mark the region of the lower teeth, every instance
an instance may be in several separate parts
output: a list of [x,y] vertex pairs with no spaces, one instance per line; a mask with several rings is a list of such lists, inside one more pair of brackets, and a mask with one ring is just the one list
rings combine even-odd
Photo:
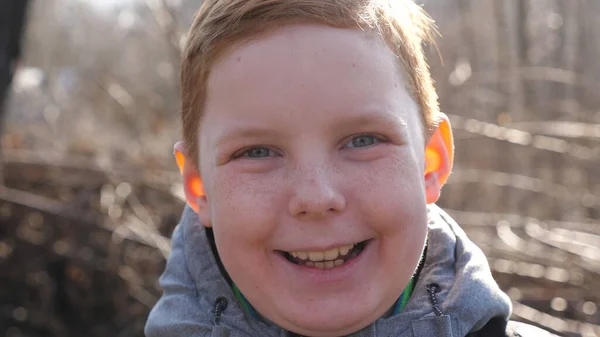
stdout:
[[323,261],[319,262],[307,261],[297,261],[287,253],[284,253],[286,258],[291,262],[300,265],[322,269],[329,269],[343,265],[344,263],[360,254],[366,245],[366,241],[356,244],[355,246],[344,259],[337,259],[333,261]]
[[330,269],[335,267],[340,266],[345,263],[345,261],[341,259],[336,259],[338,260],[332,261],[314,262],[310,261],[302,263],[297,264],[302,265],[310,267],[314,267],[320,269]]

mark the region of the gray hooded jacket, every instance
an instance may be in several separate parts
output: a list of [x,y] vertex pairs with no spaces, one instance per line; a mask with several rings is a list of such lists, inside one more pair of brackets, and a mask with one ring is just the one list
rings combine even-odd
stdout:
[[[360,331],[354,333],[351,337],[384,336],[412,337],[449,336],[455,337],[472,336],[550,336],[543,331],[524,325],[517,327],[520,333],[510,331],[516,329],[506,325],[511,312],[511,303],[506,294],[501,291],[492,277],[486,258],[482,252],[450,217],[436,206],[429,206],[429,241],[424,263],[410,300],[401,312],[388,318],[382,318]],[[160,280],[164,293],[150,314],[145,330],[146,337],[255,336],[296,336],[280,328],[258,321],[245,312],[237,300],[216,257],[205,229],[194,212],[186,207],[181,222],[173,234],[171,254],[167,262],[166,269]]]

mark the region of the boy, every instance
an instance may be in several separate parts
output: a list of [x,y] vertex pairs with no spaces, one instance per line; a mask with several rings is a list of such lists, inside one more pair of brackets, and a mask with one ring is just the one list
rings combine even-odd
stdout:
[[504,336],[511,308],[509,299],[495,284],[483,254],[443,212],[433,205],[451,171],[454,152],[452,134],[448,119],[438,111],[437,100],[421,46],[432,34],[430,19],[412,1],[400,0],[206,0],[201,7],[190,30],[182,64],[182,106],[184,141],[174,146],[189,206],[173,236],[173,249],[160,283],[165,293],[151,313],[146,328],[146,336]]

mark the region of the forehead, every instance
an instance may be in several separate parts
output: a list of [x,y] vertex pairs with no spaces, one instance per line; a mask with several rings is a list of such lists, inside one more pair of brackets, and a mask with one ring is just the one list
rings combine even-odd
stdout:
[[354,113],[379,111],[396,113],[402,119],[419,124],[418,109],[408,92],[396,57],[380,38],[357,29],[341,29],[315,24],[297,24],[283,27],[251,40],[233,46],[214,64],[208,79],[203,124],[210,124],[200,132],[201,141],[212,133],[243,123],[262,123],[295,122],[294,118],[328,118],[331,122]]
[[[263,84],[269,84],[278,77],[285,78],[289,81],[307,83],[316,81],[324,77],[330,80],[342,80],[346,77],[371,72],[373,76],[363,77],[362,86],[367,87],[375,80],[382,80],[381,72],[389,72],[387,79],[393,78],[394,82],[403,82],[399,75],[399,64],[391,51],[379,36],[356,29],[341,29],[318,24],[289,24],[231,45],[213,65],[208,81],[208,87],[216,90],[224,85],[230,86],[233,80],[242,85],[250,74],[253,81],[271,79]],[[324,73],[320,72],[326,67],[328,71]]]

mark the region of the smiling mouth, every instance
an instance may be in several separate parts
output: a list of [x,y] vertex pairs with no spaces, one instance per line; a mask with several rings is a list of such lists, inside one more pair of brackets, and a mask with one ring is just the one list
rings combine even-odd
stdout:
[[338,247],[326,251],[308,252],[303,252],[299,251],[295,252],[277,251],[281,254],[289,261],[294,264],[308,267],[312,267],[320,269],[331,269],[340,266],[349,261],[359,256],[370,241],[369,239],[355,244]]

